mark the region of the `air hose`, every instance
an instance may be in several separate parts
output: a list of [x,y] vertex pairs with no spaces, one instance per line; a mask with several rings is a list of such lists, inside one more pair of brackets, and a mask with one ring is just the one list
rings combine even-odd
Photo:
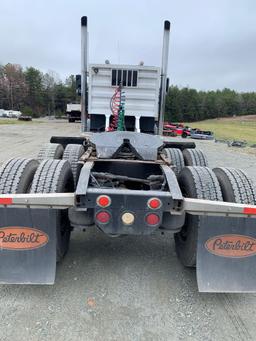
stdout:
[[116,130],[123,131],[124,129],[124,119],[125,111],[124,107],[125,103],[125,97],[124,92],[121,87],[121,85],[115,89],[115,92],[111,99],[110,104],[110,108],[113,115],[113,116],[112,120],[108,129],[108,131],[112,131]]
[[117,130],[120,131],[124,131],[125,129],[125,124],[124,120],[125,116],[125,94],[123,90],[121,88],[121,97],[120,108],[118,118]]

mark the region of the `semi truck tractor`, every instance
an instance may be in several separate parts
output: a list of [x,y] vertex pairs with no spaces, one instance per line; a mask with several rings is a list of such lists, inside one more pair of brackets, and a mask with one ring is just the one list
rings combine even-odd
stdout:
[[195,268],[199,292],[255,292],[256,284],[256,200],[255,185],[242,170],[223,167],[209,168],[206,156],[193,142],[162,137],[167,80],[170,22],[164,21],[163,49],[161,66],[94,64],[88,64],[88,17],[81,17],[82,48],[81,77],[81,131],[76,137],[62,136],[52,136],[49,143],[42,145],[37,158],[13,158],[3,163],[0,169],[0,282],[22,284],[53,284],[55,280],[56,264],[60,263],[68,251],[71,233],[77,229],[97,228],[110,237],[133,235],[142,237],[159,233],[168,239],[170,234],[174,235],[177,259],[186,267]]

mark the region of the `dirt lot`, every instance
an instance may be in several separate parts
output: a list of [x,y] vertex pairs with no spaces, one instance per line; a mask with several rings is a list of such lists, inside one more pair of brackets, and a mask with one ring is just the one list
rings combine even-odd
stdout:
[[[57,269],[56,284],[52,286],[30,286],[4,285],[0,286],[0,341],[9,341],[52,340],[56,341],[97,340],[173,340],[255,340],[256,326],[255,322],[256,306],[256,295],[226,294],[199,294],[197,290],[195,271],[182,268],[175,255],[173,238],[168,235],[163,236],[115,238],[111,239],[95,229],[84,233],[80,232],[73,233],[69,253]],[[49,123],[0,126],[0,162],[12,156],[35,156],[41,144],[48,141],[51,135],[76,135],[79,131],[79,124],[69,124],[61,122],[49,121]],[[233,151],[224,145],[211,142],[199,142],[198,145],[208,154],[210,166],[221,165],[240,167],[245,170],[256,180],[255,157]]]

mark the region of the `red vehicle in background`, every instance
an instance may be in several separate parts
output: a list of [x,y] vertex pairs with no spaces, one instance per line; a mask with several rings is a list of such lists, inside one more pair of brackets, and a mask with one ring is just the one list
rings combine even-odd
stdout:
[[190,128],[181,123],[176,124],[174,123],[164,122],[164,126],[163,135],[166,136],[177,136],[185,138],[189,136],[190,136]]

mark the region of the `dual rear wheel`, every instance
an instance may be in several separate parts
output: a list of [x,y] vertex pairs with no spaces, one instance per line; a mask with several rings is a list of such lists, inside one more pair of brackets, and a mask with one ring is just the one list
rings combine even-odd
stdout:
[[[212,170],[206,167],[186,167],[179,173],[178,180],[183,196],[191,198],[202,199],[248,204],[256,204],[256,193],[254,185],[252,181],[243,171],[231,168],[216,168]],[[200,216],[186,214],[185,223],[180,232],[175,234],[175,245],[177,256],[183,265],[189,267],[196,267],[196,261],[198,229],[202,228]]]
[[[51,159],[42,161],[40,164],[37,160],[20,158],[14,158],[4,163],[0,168],[0,194],[50,193],[57,193],[74,192],[74,179],[69,161],[65,160],[55,160]],[[71,229],[68,217],[68,210],[66,209],[56,211],[56,234],[57,232],[56,245],[57,261],[60,261],[67,251],[68,249]]]
[[[80,173],[82,165],[78,163],[85,150],[83,146],[79,144],[68,144],[64,149],[61,144],[51,143],[45,143],[42,147],[38,154],[38,160],[41,162],[35,175],[31,188],[31,193],[57,193],[74,192]],[[71,228],[67,209],[65,210],[58,210],[56,214],[57,238],[57,243],[56,247],[57,253],[57,261],[60,261],[68,250]]]
[[[34,176],[33,181],[31,185],[31,193],[70,193],[74,192],[74,180],[70,165],[67,160],[50,160],[44,160],[39,166]],[[68,250],[71,230],[71,228],[68,216],[68,209],[56,210],[56,245],[57,261],[61,260]]]
[[163,151],[164,154],[171,166],[173,166],[173,169],[177,177],[182,170],[185,166],[198,166],[207,167],[208,165],[208,161],[206,156],[201,150],[197,149],[185,149],[182,151],[178,148],[165,148]]
[[[0,168],[0,194],[50,193],[57,193],[74,192],[76,183],[77,183],[81,168],[81,166],[78,162],[84,151],[83,145],[71,144],[67,145],[64,151],[62,144],[46,143],[42,147],[38,154],[37,160],[21,158],[13,158],[4,163]],[[57,256],[57,261],[60,261],[67,251],[69,244],[71,228],[68,216],[68,209],[64,210],[59,210],[56,212],[57,240],[56,244]]]
[[84,145],[76,144],[68,144],[64,149],[62,145],[61,144],[53,143],[46,143],[44,144],[43,144],[39,152],[37,157],[38,161],[42,162],[44,160],[54,159],[58,160],[62,159],[63,160],[67,160],[70,164],[72,172],[75,185],[77,184],[77,183],[81,168],[81,164],[79,164],[79,160],[83,154],[85,150],[83,146]]

